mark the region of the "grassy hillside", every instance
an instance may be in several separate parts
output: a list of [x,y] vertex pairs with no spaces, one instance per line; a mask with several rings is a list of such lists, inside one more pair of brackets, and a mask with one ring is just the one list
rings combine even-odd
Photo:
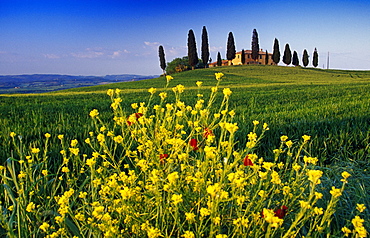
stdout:
[[[330,159],[367,158],[369,150],[369,140],[370,116],[368,112],[370,105],[370,71],[360,71],[320,70],[322,69],[263,66],[232,66],[189,71],[173,75],[174,79],[170,83],[169,88],[182,83],[186,89],[183,100],[191,104],[195,103],[198,88],[195,83],[200,80],[204,83],[200,91],[206,99],[211,89],[216,83],[214,72],[221,72],[225,75],[219,87],[229,87],[233,92],[231,99],[231,107],[235,109],[237,113],[236,121],[243,126],[239,134],[240,138],[240,143],[244,143],[246,137],[243,133],[249,130],[251,120],[260,120],[268,123],[271,127],[266,143],[267,147],[284,133],[296,139],[304,134],[308,134],[315,138],[312,143],[315,155],[320,156],[323,160]],[[24,136],[24,142],[29,142],[38,138],[46,132],[54,134],[62,133],[81,140],[86,136],[92,125],[88,117],[89,111],[95,108],[105,115],[110,112],[110,100],[106,93],[108,88],[118,88],[122,89],[124,104],[130,113],[130,104],[134,102],[146,102],[149,97],[148,88],[155,87],[159,93],[164,87],[166,83],[164,78],[157,78],[143,81],[119,83],[90,87],[78,88],[42,94],[26,95],[1,95],[0,120],[3,126],[0,134],[3,148],[1,158],[4,159],[9,153],[9,131],[14,131]],[[263,151],[267,156],[271,151]]]
[[[179,236],[191,230],[199,234],[233,234],[237,237],[247,234],[256,237],[281,237],[290,235],[296,237],[339,237],[343,235],[343,227],[355,227],[362,237],[370,225],[370,165],[370,71],[340,71],[271,66],[233,66],[189,71],[174,75],[168,87],[164,78],[72,89],[44,94],[22,95],[0,95],[0,166],[2,184],[0,188],[0,207],[5,215],[0,220],[0,235],[10,234],[22,236],[64,231],[82,237],[108,230],[115,236],[123,231],[125,237],[143,237],[152,232],[166,232],[166,237]],[[205,112],[194,105],[203,98],[207,104],[216,83],[215,72],[224,73],[211,109]],[[131,103],[145,104],[148,112],[141,115]],[[174,95],[172,88],[179,84],[185,85],[185,92]],[[225,103],[224,92],[225,87],[232,91],[229,103]],[[261,131],[265,132],[257,147],[253,147]],[[114,98],[120,102],[112,113],[111,104]],[[118,95],[112,91],[107,96],[107,89],[122,89]],[[163,102],[158,95],[167,91],[168,96]],[[228,106],[224,116],[213,116]],[[152,87],[158,89],[152,96],[147,90]],[[191,221],[183,214],[195,213]],[[15,222],[17,216],[20,221],[29,220],[38,222]],[[193,106],[190,110],[180,102]],[[198,87],[196,81],[202,81],[203,85]],[[152,109],[157,103],[162,106]],[[177,105],[166,105],[175,101]],[[235,116],[229,111],[235,109]]]

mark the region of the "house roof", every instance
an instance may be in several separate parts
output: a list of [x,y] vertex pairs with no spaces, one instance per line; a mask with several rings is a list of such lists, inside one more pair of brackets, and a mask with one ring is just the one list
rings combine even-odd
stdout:
[[[217,65],[217,61],[214,62],[210,63],[208,64],[210,65]],[[222,60],[222,64],[228,63],[228,60]]]
[[[251,54],[252,52],[252,50],[244,50],[244,53],[247,54]],[[261,50],[260,49],[259,54],[266,54],[266,52]],[[236,54],[241,54],[242,51],[238,51],[240,52],[236,52]],[[267,53],[270,55],[272,55],[272,53]]]

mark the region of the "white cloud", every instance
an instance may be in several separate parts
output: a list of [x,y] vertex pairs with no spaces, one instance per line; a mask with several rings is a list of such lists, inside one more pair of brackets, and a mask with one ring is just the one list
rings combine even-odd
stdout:
[[76,58],[85,58],[90,59],[100,57],[104,55],[105,54],[101,48],[97,48],[93,49],[94,48],[86,48],[85,51],[81,52],[76,52],[78,53],[72,52],[71,55]]
[[[147,46],[154,48],[152,47],[157,48],[158,48],[160,44],[159,42],[150,42],[146,41],[143,43]],[[143,47],[146,48],[145,46]]]
[[43,54],[44,57],[50,59],[57,59],[61,58],[61,56],[54,54]]

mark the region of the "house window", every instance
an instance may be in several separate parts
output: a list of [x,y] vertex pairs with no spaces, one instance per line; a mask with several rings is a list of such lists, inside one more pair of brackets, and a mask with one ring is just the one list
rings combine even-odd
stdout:
[[262,55],[259,55],[259,58],[262,59]]

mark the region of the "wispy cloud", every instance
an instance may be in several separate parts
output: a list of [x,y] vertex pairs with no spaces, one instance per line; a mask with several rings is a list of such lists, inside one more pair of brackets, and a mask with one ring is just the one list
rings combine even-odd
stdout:
[[76,58],[90,59],[100,57],[104,55],[105,54],[101,48],[95,48],[97,49],[90,48],[86,48],[85,51],[79,52],[75,52],[71,53],[71,57],[72,56]]
[[58,59],[62,57],[60,55],[52,54],[43,54],[44,57],[48,59]]

